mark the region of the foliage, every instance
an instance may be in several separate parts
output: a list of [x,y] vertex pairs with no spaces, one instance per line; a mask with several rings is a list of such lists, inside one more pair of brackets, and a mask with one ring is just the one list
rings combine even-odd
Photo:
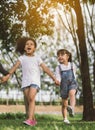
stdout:
[[[74,32],[75,30],[74,40],[73,38],[74,42],[76,39],[78,42],[78,43],[76,42],[78,46],[78,49],[76,49],[80,57],[80,68],[82,81],[83,97],[83,101],[84,109],[83,116],[84,120],[95,120],[94,116],[95,110],[93,106],[93,100],[92,87],[94,86],[95,89],[95,85],[90,84],[94,81],[92,81],[92,76],[95,82],[95,67],[93,67],[94,69],[92,70],[90,67],[91,67],[91,64],[89,64],[89,59],[95,63],[95,61],[92,59],[95,59],[95,51],[94,47],[93,47],[95,43],[95,39],[94,24],[95,23],[93,19],[94,17],[94,6],[94,1],[89,1],[91,0],[85,1],[83,2],[82,0],[80,3],[80,0],[64,0],[59,0],[57,1],[63,5],[65,4],[66,7],[73,8],[76,15],[77,27],[77,29],[73,28]],[[93,52],[92,56],[90,56],[89,56],[89,51],[93,51],[92,54]],[[90,72],[89,68],[91,69],[91,73],[93,71],[93,76],[91,74],[91,77],[89,72]],[[84,12],[83,12],[85,9],[85,5],[86,7],[87,8],[84,14]],[[88,17],[88,15],[90,20],[89,22]],[[90,57],[92,58],[90,59],[89,57]],[[93,4],[93,5],[89,5],[92,4]],[[86,23],[86,28],[85,26]],[[89,29],[88,27],[89,24]],[[85,4],[83,3],[85,2]],[[68,8],[67,9],[68,11]],[[69,10],[70,12],[70,9]],[[72,12],[71,13],[72,15]],[[70,27],[70,24],[69,25]]]
[[21,30],[22,26],[22,23],[17,23],[16,15],[15,17],[14,14],[14,10],[13,5],[16,4],[6,0],[1,0],[3,1],[0,1],[0,31],[1,29],[0,34],[0,41],[2,46],[1,47],[3,50],[4,48],[8,51],[11,51],[12,50],[12,46],[15,42],[16,38],[22,34],[22,28]]
[[[1,50],[0,53],[2,53],[1,60],[1,62],[7,65],[8,67],[8,64],[11,68],[15,62],[17,58],[14,52],[14,47],[16,44],[16,40],[23,35],[28,36],[32,36],[30,37],[36,38],[45,34],[50,35],[52,34],[52,28],[54,25],[53,20],[52,22],[53,16],[49,14],[49,6],[48,1],[41,0],[35,1],[29,1],[31,0],[24,2],[26,1],[21,0],[15,1],[17,0],[11,1],[3,0],[1,1],[0,2],[0,39],[0,46]],[[20,76],[22,75],[19,76],[15,75],[19,86],[20,78],[21,80]],[[3,84],[1,88],[5,86]],[[11,78],[14,79],[14,78],[15,77]],[[17,74],[19,75],[19,73]]]
[[[50,1],[39,0],[35,1],[27,1],[26,3],[22,0],[12,2],[8,1],[4,1],[2,0],[0,3],[0,12],[1,10],[0,17],[0,21],[1,27],[0,29],[2,30],[0,34],[1,44],[1,48],[6,48],[7,51],[11,51],[13,43],[15,43],[16,38],[17,38],[23,34],[31,36],[35,38],[36,38],[45,34],[49,35],[53,33],[52,32],[51,28],[53,27],[53,23],[52,20],[53,16],[48,13],[50,9]],[[81,12],[80,9],[81,11],[80,1],[78,0],[60,0],[54,1],[56,0],[50,0],[53,2],[59,2],[63,5],[64,4],[68,5],[75,10],[75,11],[77,15],[78,29],[74,31],[77,34],[79,42],[79,46],[81,57],[81,64],[82,64],[81,68],[83,83],[83,88],[87,88],[88,87],[87,91],[84,90],[85,94],[83,92],[84,97],[88,96],[85,99],[85,104],[87,100],[87,104],[88,108],[90,108],[92,107],[89,107],[88,102],[92,104],[92,100],[88,101],[88,99],[92,99],[92,93],[90,93],[91,88],[90,85],[90,79],[93,76],[89,77],[90,73],[89,75],[88,57],[86,47],[86,42],[89,43],[85,38],[84,33],[84,29],[83,16]],[[95,2],[91,0],[84,0],[84,3],[88,3],[88,1],[93,4]],[[93,29],[93,27],[91,24],[91,31],[95,29]],[[87,112],[89,116],[88,110],[92,110],[91,109],[87,109]],[[91,34],[91,33],[89,30],[88,31],[89,33],[87,34]],[[90,17],[89,18],[93,17],[90,15],[89,15]],[[47,83],[49,85],[50,85],[48,81]],[[93,22],[92,21],[94,20],[91,20],[92,24]],[[93,5],[93,9],[94,11],[94,7]],[[92,33],[93,35],[95,33],[93,33],[94,31]],[[89,14],[89,10],[88,13]],[[86,81],[87,79],[87,83]]]
[[0,2],[0,36],[1,48],[3,48],[7,50],[7,52],[12,51],[12,49],[15,44],[17,39],[23,35],[28,35],[34,38],[36,37],[37,38],[38,36],[46,34],[49,35],[52,33],[52,29],[51,29],[53,26],[54,25],[52,19],[53,17],[49,13],[48,1],[44,2],[44,0],[33,1],[29,1],[25,2],[23,0],[15,1],[17,0],[11,1],[3,0],[1,1]]
[[25,118],[25,114],[21,113],[4,113],[0,114],[0,119],[11,119],[9,120],[16,119],[24,119]]
[[27,4],[28,5],[27,10],[25,14],[24,19],[26,23],[25,29],[26,33],[28,33],[31,37],[35,37],[34,38],[39,36],[42,35],[50,35],[54,32],[52,32],[52,27],[54,26],[53,19],[52,21],[53,17],[54,16],[50,15],[49,11],[50,9],[48,1],[40,0],[40,1],[38,0],[36,1],[28,1]]

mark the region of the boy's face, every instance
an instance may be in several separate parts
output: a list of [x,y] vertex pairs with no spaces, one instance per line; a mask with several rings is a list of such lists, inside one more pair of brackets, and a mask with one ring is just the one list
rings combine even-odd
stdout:
[[68,62],[69,56],[66,54],[61,54],[61,53],[57,56],[58,58],[59,63],[63,64]]
[[34,42],[32,40],[28,40],[25,45],[25,48],[24,49],[27,55],[32,55],[34,52],[36,48]]

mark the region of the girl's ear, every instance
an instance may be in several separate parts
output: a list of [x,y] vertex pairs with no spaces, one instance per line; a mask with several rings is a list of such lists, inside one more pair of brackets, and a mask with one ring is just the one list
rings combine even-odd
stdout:
[[70,53],[68,61],[71,62],[72,62],[72,57],[71,53]]
[[67,54],[68,62],[70,57],[69,55],[68,55]]
[[26,51],[26,48],[24,46],[24,51]]
[[36,47],[33,49],[36,50]]
[[36,49],[37,48],[34,48],[34,53]]

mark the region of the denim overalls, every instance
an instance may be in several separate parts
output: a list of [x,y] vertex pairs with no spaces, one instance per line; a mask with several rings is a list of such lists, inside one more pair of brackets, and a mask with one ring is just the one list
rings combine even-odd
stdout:
[[61,82],[60,89],[61,97],[64,99],[68,98],[68,94],[71,89],[77,89],[78,86],[76,81],[75,78],[72,65],[71,63],[71,69],[63,71],[62,72],[61,68],[59,64],[59,68],[61,76]]

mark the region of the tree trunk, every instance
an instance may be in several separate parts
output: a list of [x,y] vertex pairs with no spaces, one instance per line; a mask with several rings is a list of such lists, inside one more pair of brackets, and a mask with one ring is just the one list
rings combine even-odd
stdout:
[[86,43],[85,38],[84,25],[82,13],[81,9],[80,2],[79,0],[75,0],[75,7],[74,7],[76,14],[77,18],[77,22],[78,26],[77,34],[79,41],[79,46],[81,58],[81,67],[80,65],[82,79],[83,93],[83,107],[84,105],[83,114],[83,120],[88,121],[90,121],[95,120],[95,112],[93,106],[93,99],[91,89],[90,79],[89,68],[88,60],[87,51]]

